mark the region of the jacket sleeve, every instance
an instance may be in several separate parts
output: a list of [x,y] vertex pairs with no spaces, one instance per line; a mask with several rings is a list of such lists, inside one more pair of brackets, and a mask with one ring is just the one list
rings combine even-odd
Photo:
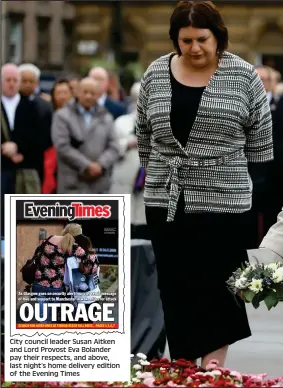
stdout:
[[119,144],[117,136],[117,132],[114,130],[114,126],[113,119],[112,119],[109,114],[108,121],[109,119],[108,126],[109,124],[108,132],[108,141],[106,149],[104,151],[99,157],[97,161],[102,167],[103,168],[107,170],[107,169],[111,168],[118,159],[119,157]]
[[93,162],[88,158],[76,148],[72,147],[71,142],[71,137],[68,128],[68,123],[66,119],[63,115],[61,110],[54,113],[52,125],[52,140],[57,153],[58,157],[71,167],[76,170],[80,173],[83,173],[88,166]]
[[246,143],[245,152],[248,162],[257,163],[267,162],[273,160],[273,152],[272,119],[269,105],[265,89],[257,72],[254,69],[249,86],[249,117],[247,121]]
[[282,210],[278,215],[277,222],[272,226],[271,226],[269,230],[263,239],[260,245],[260,248],[266,248],[274,252],[280,256],[282,259],[283,257],[283,208]]
[[137,106],[137,116],[135,130],[137,138],[137,146],[139,154],[140,161],[141,167],[146,168],[148,163],[152,147],[151,146],[151,134],[152,132],[150,124],[147,117],[148,109],[148,99],[147,74],[146,72],[142,79],[141,84]]

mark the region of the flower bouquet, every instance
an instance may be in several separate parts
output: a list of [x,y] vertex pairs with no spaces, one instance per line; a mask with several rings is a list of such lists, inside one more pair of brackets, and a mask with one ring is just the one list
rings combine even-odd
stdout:
[[283,301],[283,263],[258,264],[252,265],[248,263],[246,268],[239,268],[234,272],[227,282],[228,288],[235,296],[239,295],[247,302],[252,303],[253,307],[257,309],[263,300],[268,310],[277,305],[279,301]]

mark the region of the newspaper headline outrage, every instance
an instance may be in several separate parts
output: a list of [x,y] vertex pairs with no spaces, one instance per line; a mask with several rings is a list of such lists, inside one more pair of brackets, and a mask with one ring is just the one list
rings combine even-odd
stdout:
[[6,195],[5,222],[5,305],[10,307],[5,315],[5,377],[6,381],[61,381],[71,382],[92,381],[128,381],[130,376],[130,195],[94,195],[90,196],[52,195]]

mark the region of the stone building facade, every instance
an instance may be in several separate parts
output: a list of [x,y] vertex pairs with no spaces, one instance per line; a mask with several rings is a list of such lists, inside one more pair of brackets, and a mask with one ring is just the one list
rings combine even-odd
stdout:
[[2,1],[2,40],[3,44],[2,49],[2,60],[5,62],[12,62],[18,64],[25,62],[31,62],[37,64],[41,69],[68,70],[72,68],[72,58],[74,39],[73,33],[74,29],[75,8],[70,4],[64,1],[45,1]]
[[[277,68],[283,74],[283,2],[268,0],[263,3],[259,1],[250,0],[244,1],[216,1],[215,2],[219,9],[229,30],[230,38],[230,45],[229,50],[241,56],[248,61],[255,64],[263,62]],[[152,60],[172,50],[172,45],[168,35],[170,15],[177,1],[141,2],[122,2],[120,4],[119,24],[122,32],[121,52],[124,62],[138,60],[146,67]],[[113,2],[85,1],[73,2],[76,9],[75,37],[76,42],[85,41],[96,41],[98,45],[95,57],[107,57],[111,51],[111,31],[115,15]],[[74,68],[79,69],[89,67],[93,59],[93,55],[85,55],[74,51]]]
[[[86,1],[82,0],[74,1],[2,1],[2,37],[4,44],[2,48],[2,57],[5,62],[10,61],[15,63],[32,62],[44,69],[70,70],[85,73],[97,58],[102,58],[106,61],[113,59],[113,51],[120,41],[121,63],[134,62],[140,62],[143,68],[159,56],[172,50],[172,45],[168,35],[170,14],[178,1],[135,1],[104,1],[98,0]],[[283,2],[279,0],[214,0],[220,10],[229,30],[230,38],[230,45],[229,50],[238,54],[253,64],[264,62],[276,68],[283,74]],[[116,32],[112,29],[116,24]]]

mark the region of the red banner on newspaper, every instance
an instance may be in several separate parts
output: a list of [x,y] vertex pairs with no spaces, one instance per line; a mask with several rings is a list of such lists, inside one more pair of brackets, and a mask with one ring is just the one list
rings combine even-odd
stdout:
[[99,323],[87,324],[80,324],[82,323],[74,324],[61,324],[58,323],[54,324],[17,324],[16,327],[18,329],[33,329],[37,328],[44,329],[72,329],[76,328],[81,329],[87,329],[89,328],[94,329],[92,328],[99,329],[118,329],[119,325],[115,323],[113,324],[103,324]]

